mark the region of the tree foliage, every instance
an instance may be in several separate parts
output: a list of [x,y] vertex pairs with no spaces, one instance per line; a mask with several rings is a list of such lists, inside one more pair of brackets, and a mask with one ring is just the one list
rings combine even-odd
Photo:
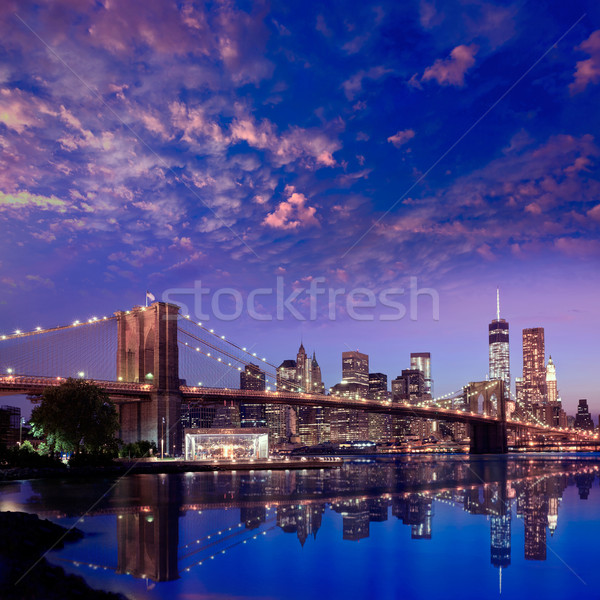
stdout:
[[46,467],[55,468],[64,468],[64,464],[59,459],[53,458],[44,453],[35,450],[29,441],[25,441],[21,446],[15,446],[11,448],[7,448],[0,444],[0,468],[42,468]]
[[114,450],[116,446],[115,436],[119,426],[116,408],[104,390],[92,383],[70,378],[59,386],[46,388],[40,396],[32,397],[31,400],[39,405],[33,409],[31,419],[33,436],[44,438],[49,449],[53,451],[100,453]]
[[123,458],[144,458],[152,456],[156,456],[158,452],[156,444],[153,441],[143,440],[123,445],[119,450],[119,456]]

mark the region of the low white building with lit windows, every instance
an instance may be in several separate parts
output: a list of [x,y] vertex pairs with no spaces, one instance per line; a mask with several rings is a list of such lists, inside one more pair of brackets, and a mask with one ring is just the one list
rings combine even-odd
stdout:
[[185,460],[191,461],[196,460],[241,459],[255,459],[268,458],[269,450],[269,430],[266,428],[186,429],[184,430],[185,442]]

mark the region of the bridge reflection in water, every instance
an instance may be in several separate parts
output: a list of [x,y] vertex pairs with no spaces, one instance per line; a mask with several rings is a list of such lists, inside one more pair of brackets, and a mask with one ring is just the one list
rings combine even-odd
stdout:
[[[315,538],[328,511],[339,514],[342,539],[352,543],[367,538],[376,524],[396,518],[409,528],[413,540],[430,540],[435,537],[436,506],[449,505],[454,510],[474,515],[485,515],[489,522],[489,553],[491,565],[501,570],[510,567],[513,550],[511,540],[514,516],[524,523],[524,559],[543,562],[547,557],[547,536],[557,528],[561,499],[568,486],[577,486],[580,499],[586,499],[600,466],[598,461],[563,457],[548,458],[456,457],[404,457],[349,461],[339,470],[305,471],[259,471],[247,473],[201,473],[182,475],[138,475],[120,479],[111,491],[89,514],[116,516],[117,555],[99,562],[93,551],[83,554],[72,547],[77,559],[68,559],[68,548],[55,558],[71,571],[74,564],[80,573],[100,569],[157,582],[169,581],[182,577],[201,564],[219,558],[237,545],[250,544],[261,535],[273,530],[295,535],[303,547],[309,537]],[[30,481],[33,495],[25,500],[28,510],[53,519],[80,516],[97,500],[98,487],[72,482]],[[214,516],[226,509],[239,509],[239,519],[224,528]],[[488,551],[482,547],[476,550],[479,555]],[[184,517],[189,514],[195,515],[192,521]]]

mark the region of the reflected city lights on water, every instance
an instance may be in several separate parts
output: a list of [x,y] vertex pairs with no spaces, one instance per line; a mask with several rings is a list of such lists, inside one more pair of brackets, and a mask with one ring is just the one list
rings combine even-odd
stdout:
[[[440,597],[444,579],[468,582],[470,586],[445,596],[467,598],[496,596],[501,592],[510,598],[527,597],[526,590],[544,589],[547,598],[565,598],[580,588],[579,576],[589,585],[600,584],[594,565],[587,558],[598,533],[595,522],[600,496],[597,491],[600,458],[564,456],[522,457],[416,456],[374,458],[366,456],[345,463],[339,469],[197,473],[178,475],[141,475],[121,478],[104,500],[96,501],[105,485],[87,482],[39,480],[3,484],[0,509],[33,512],[67,526],[97,502],[84,521],[76,524],[87,534],[83,540],[49,555],[50,561],[85,578],[90,586],[118,591],[130,597],[165,598],[194,591],[199,584],[207,594],[241,597],[303,598],[319,588],[330,598],[375,597]],[[434,568],[440,577],[422,576]],[[342,575],[349,564],[353,572]],[[368,581],[376,594],[369,595]]]

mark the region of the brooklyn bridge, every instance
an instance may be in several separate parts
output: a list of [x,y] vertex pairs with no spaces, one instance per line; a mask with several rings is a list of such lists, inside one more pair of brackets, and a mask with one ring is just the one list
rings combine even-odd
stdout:
[[[119,437],[125,442],[144,439],[156,442],[163,438],[167,448],[181,448],[183,435],[180,417],[182,403],[235,403],[333,408],[467,424],[471,453],[506,453],[508,449],[508,433],[512,432],[515,438],[529,437],[529,449],[552,443],[597,443],[597,438],[588,432],[549,426],[541,422],[515,399],[515,410],[507,411],[507,393],[501,380],[467,382],[463,388],[439,398],[426,399],[417,403],[397,402],[309,393],[277,385],[276,365],[181,313],[177,305],[155,301],[149,307],[137,306],[130,310],[116,312],[113,316],[95,317],[58,327],[20,331],[0,336],[0,395],[39,395],[46,387],[59,385],[69,376],[93,381],[105,390],[118,407],[120,427]],[[239,374],[246,366],[258,362],[269,386],[266,391],[239,390]]]

